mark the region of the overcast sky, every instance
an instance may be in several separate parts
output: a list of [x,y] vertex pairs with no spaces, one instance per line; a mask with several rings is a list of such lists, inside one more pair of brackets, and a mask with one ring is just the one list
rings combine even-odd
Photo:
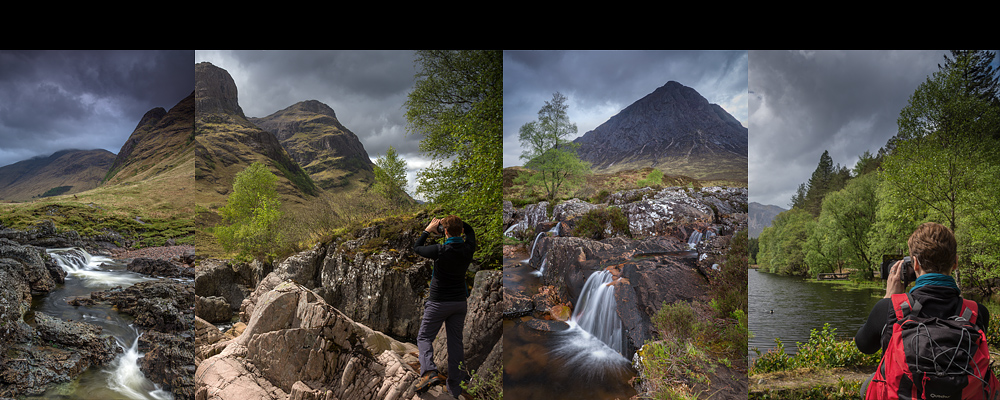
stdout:
[[751,201],[788,208],[792,197],[799,185],[808,181],[824,150],[828,150],[834,163],[851,168],[866,150],[874,154],[897,132],[897,119],[902,108],[907,106],[911,93],[944,63],[945,50],[923,51],[750,51],[749,62],[750,99],[749,152],[749,196]]
[[104,149],[117,154],[144,114],[156,106],[168,110],[194,91],[193,51],[14,51],[0,50],[0,167],[38,156],[46,156],[63,149]]
[[420,136],[407,134],[404,103],[415,81],[414,53],[410,51],[229,51],[197,50],[195,63],[205,61],[226,70],[233,77],[238,89],[239,103],[247,117],[264,117],[301,101],[317,100],[331,107],[342,124],[358,136],[372,161],[384,154],[390,145],[407,161],[409,193],[414,194],[416,172],[430,165],[429,159],[421,155],[419,149]]
[[595,128],[625,108],[670,81],[676,81],[697,91],[711,103],[718,104],[747,127],[748,109],[747,51],[504,51],[504,167],[523,165],[518,134],[521,126],[538,118],[538,112],[556,91],[568,97],[568,118],[578,126],[577,137]]

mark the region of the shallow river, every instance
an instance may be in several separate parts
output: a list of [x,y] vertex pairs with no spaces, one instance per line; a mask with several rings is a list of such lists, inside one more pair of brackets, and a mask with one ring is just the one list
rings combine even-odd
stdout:
[[103,256],[93,256],[80,249],[49,249],[49,254],[67,273],[65,283],[49,293],[34,297],[31,313],[25,317],[27,321],[35,310],[65,320],[88,322],[101,327],[103,333],[111,335],[117,340],[124,352],[104,367],[91,367],[74,380],[50,388],[43,396],[33,397],[28,399],[152,399],[161,400],[174,398],[172,394],[159,388],[147,379],[139,369],[137,361],[143,355],[137,351],[138,331],[131,326],[128,316],[120,315],[108,305],[78,307],[67,304],[66,299],[76,296],[85,296],[92,292],[110,289],[119,286],[125,287],[150,278],[125,270],[125,264]]

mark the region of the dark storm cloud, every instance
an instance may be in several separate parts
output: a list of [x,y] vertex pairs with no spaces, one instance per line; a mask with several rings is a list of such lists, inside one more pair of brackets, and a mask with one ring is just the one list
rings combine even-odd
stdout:
[[171,108],[193,91],[193,51],[0,51],[0,166],[37,156],[45,156],[63,149],[106,149],[116,154],[144,114],[154,107]]
[[429,161],[419,150],[420,136],[407,133],[404,104],[415,80],[414,51],[206,51],[198,50],[196,62],[207,61],[228,71],[237,85],[240,105],[248,117],[264,117],[302,101],[317,100],[331,107],[335,112],[339,121],[358,136],[372,160],[384,154],[390,145],[407,161],[410,174],[407,178],[413,192],[416,171],[429,166]]
[[749,174],[750,200],[787,208],[798,185],[807,181],[817,165],[824,150],[828,151],[835,163],[851,168],[866,150],[874,154],[897,132],[897,120],[900,110],[907,105],[910,95],[943,63],[945,51],[749,51],[750,89],[750,165]]
[[747,124],[747,51],[504,51],[504,166],[522,165],[518,131],[522,125],[536,119],[538,110],[557,92],[567,95],[570,121],[577,124],[579,136],[593,129],[629,105],[670,81],[675,81],[695,89],[710,102],[718,104],[743,123]]

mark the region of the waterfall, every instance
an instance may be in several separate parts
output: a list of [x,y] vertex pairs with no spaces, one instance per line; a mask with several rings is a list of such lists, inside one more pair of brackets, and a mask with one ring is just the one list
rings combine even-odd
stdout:
[[[113,309],[108,310],[102,307],[70,306],[64,299],[70,296],[84,295],[96,290],[103,290],[121,286],[128,286],[146,280],[153,279],[126,270],[124,264],[107,257],[90,254],[81,248],[59,248],[45,250],[53,261],[67,272],[65,284],[49,294],[36,306],[39,310],[65,319],[85,321],[102,328],[103,332],[114,337],[123,352],[98,372],[97,368],[84,374],[106,375],[97,380],[80,378],[81,383],[75,390],[76,395],[88,398],[121,398],[153,400],[174,399],[173,394],[161,388],[146,378],[139,367],[139,361],[143,356],[138,349],[139,331],[128,322],[131,318],[123,318]],[[117,395],[109,396],[110,391],[115,391]]]
[[80,248],[61,248],[57,249],[46,249],[47,254],[67,273],[67,280],[78,279],[82,281],[83,286],[91,288],[105,289],[117,286],[128,286],[142,281],[151,279],[138,274],[126,271],[124,266],[107,257],[96,255],[92,255]]
[[694,230],[689,237],[688,242],[687,242],[690,248],[692,248],[692,249],[696,247],[697,243],[701,241],[703,234],[703,233],[697,230]]
[[565,361],[567,369],[579,379],[595,379],[624,371],[629,368],[630,363],[622,354],[623,341],[621,321],[617,315],[614,297],[614,286],[609,284],[614,277],[606,270],[593,273],[588,277],[574,314],[568,322],[569,328],[555,333],[559,340],[552,350],[552,356]]
[[608,270],[592,273],[585,283],[572,319],[578,326],[593,335],[618,353],[622,353],[622,324],[617,312],[614,294],[615,287],[610,284],[614,278]]
[[108,375],[107,382],[111,389],[131,399],[143,400],[148,399],[160,400],[173,399],[173,395],[147,380],[139,367],[139,359],[144,356],[138,351],[138,340],[140,335],[136,330],[137,336],[128,348],[120,339],[118,343],[123,350],[123,354],[113,361],[110,370],[104,371]]

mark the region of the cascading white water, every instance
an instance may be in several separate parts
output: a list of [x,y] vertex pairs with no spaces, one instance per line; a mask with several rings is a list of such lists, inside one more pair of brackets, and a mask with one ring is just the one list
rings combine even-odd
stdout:
[[688,242],[687,242],[689,247],[693,249],[701,240],[703,235],[703,233],[697,230],[694,230],[689,237]]
[[61,248],[59,249],[47,249],[48,255],[61,267],[67,272],[67,280],[80,279],[83,285],[90,288],[109,288],[122,285],[128,286],[144,280],[151,279],[141,275],[121,270],[117,271],[107,268],[106,265],[112,264],[113,260],[107,257],[96,255],[92,255],[80,248]]
[[[528,265],[533,257],[535,248],[542,235],[548,233],[552,233],[556,236],[559,236],[560,232],[560,224],[558,221],[554,226],[547,231],[539,233],[536,237],[534,241],[528,258],[522,261]],[[532,275],[537,276],[543,276],[546,262],[546,258],[543,258],[542,263],[539,269],[532,272]]]
[[568,322],[569,329],[555,333],[561,339],[551,352],[554,356],[565,361],[567,366],[573,369],[573,375],[589,380],[610,373],[620,372],[628,368],[629,362],[621,353],[623,340],[621,321],[617,314],[614,297],[614,286],[609,284],[614,278],[607,270],[593,273],[587,280],[573,316]]
[[173,394],[160,388],[145,377],[139,367],[139,359],[144,356],[138,350],[139,331],[112,312],[97,318],[89,314],[99,312],[82,307],[72,307],[67,305],[62,296],[84,294],[96,289],[104,289],[120,286],[128,286],[144,280],[151,279],[124,269],[124,265],[106,257],[93,255],[79,248],[67,248],[65,249],[48,249],[47,253],[55,262],[67,272],[66,284],[59,291],[48,294],[53,299],[42,302],[46,312],[63,315],[67,318],[87,321],[103,327],[104,332],[112,334],[124,352],[107,365],[103,372],[106,378],[100,388],[91,387],[80,390],[84,397],[92,397],[94,393],[100,393],[109,389],[130,399],[147,400],[163,400],[174,399]]
[[622,340],[622,324],[617,312],[614,295],[615,287],[610,284],[614,278],[608,270],[592,273],[585,283],[572,319],[579,327],[590,333],[617,352],[621,354]]

